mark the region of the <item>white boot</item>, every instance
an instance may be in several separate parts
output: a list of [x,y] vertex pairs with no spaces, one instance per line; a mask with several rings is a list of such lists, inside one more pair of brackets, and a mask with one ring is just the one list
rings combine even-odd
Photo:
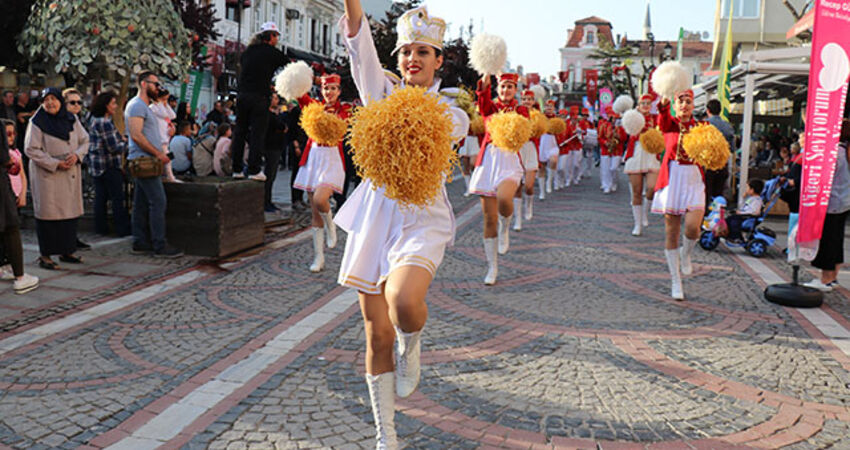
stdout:
[[691,258],[691,254],[694,247],[697,241],[684,238],[682,247],[680,249],[681,255],[680,253],[681,269],[683,275],[689,275],[693,273],[693,268]]
[[376,449],[381,450],[394,450],[398,448],[397,438],[394,423],[394,402],[395,398],[394,385],[394,372],[389,372],[377,375],[366,374],[365,377],[368,387],[372,409],[376,430]]
[[396,377],[395,384],[396,394],[401,398],[407,397],[413,393],[418,385],[420,378],[421,367],[420,364],[420,342],[421,330],[409,333],[404,332],[397,326],[395,326],[396,336],[396,352],[395,356],[396,368]]
[[324,229],[317,227],[312,228],[313,234],[314,260],[310,267],[310,272],[320,272],[324,266]]
[[555,171],[547,166],[546,168],[546,173],[545,190],[547,194],[551,194],[553,190],[553,184],[555,176]]
[[522,207],[523,205],[522,198],[514,198],[513,201],[514,208],[514,212],[513,216],[515,220],[514,221],[513,231],[522,231],[522,219],[523,221]]
[[511,218],[513,216],[502,217],[504,216],[499,215],[499,219],[498,240],[499,238],[498,253],[501,254],[506,254],[509,249],[509,234]]
[[642,206],[642,226],[644,227],[648,227],[649,225],[648,215],[651,208],[651,201],[647,199],[644,199]]
[[640,236],[642,232],[642,205],[632,205],[632,209],[634,222],[634,227],[631,234],[634,236]]
[[541,201],[545,200],[546,186],[546,181],[545,183],[546,178],[539,178],[537,179],[538,183],[539,197],[538,197]]
[[684,298],[683,294],[682,283],[679,265],[679,253],[678,249],[665,249],[665,254],[672,280],[671,297],[677,300],[683,300]]
[[470,180],[471,176],[469,175],[463,175],[463,178],[465,182],[465,186],[466,188],[464,193],[464,197],[468,197],[471,195],[469,191],[470,184]]
[[497,238],[484,238],[484,247],[488,265],[488,271],[484,280],[485,285],[491,285],[495,284],[498,274],[498,265]]
[[337,241],[337,232],[335,223],[333,221],[332,213],[330,210],[326,213],[319,213],[324,223],[324,230],[326,234],[327,244],[327,248],[335,248]]
[[533,217],[533,204],[534,198],[533,194],[529,195],[523,192],[524,204],[525,207],[523,212],[525,220],[531,220]]

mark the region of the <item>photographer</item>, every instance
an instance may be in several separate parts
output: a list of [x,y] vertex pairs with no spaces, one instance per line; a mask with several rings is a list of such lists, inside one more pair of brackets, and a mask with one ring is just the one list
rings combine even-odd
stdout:
[[246,175],[243,171],[243,161],[246,138],[250,132],[249,144],[250,148],[248,160],[247,174],[250,179],[263,182],[267,176],[261,172],[261,164],[265,151],[265,141],[269,118],[270,86],[274,72],[287,62],[283,53],[276,48],[280,34],[275,23],[266,21],[261,27],[261,32],[255,36],[241,57],[241,73],[239,79],[239,96],[237,102],[237,118],[231,150],[234,178],[241,178]]

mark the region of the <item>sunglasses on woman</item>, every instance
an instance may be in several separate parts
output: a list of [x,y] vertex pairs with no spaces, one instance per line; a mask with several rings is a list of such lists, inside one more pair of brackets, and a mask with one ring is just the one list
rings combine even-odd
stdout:
[[66,102],[70,105],[82,105],[83,103],[82,101],[78,100],[74,100]]

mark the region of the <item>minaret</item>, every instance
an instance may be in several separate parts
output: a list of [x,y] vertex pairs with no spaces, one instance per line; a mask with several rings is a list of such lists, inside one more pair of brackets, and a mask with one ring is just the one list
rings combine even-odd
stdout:
[[643,39],[648,40],[651,33],[650,5],[650,1],[647,0],[645,18],[643,28]]

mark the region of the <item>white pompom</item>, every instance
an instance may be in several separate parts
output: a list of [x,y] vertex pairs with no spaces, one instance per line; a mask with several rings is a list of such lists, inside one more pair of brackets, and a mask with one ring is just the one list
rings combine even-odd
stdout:
[[529,89],[534,93],[536,101],[544,100],[547,96],[547,92],[546,89],[542,86],[538,84],[533,86]]
[[641,132],[645,124],[645,119],[643,114],[634,109],[630,109],[622,116],[622,125],[627,134],[631,136],[638,136]]
[[618,114],[622,115],[623,114],[634,107],[634,100],[630,96],[626,95],[619,95],[615,100],[612,106],[613,110]]
[[493,35],[483,33],[475,36],[471,42],[470,59],[470,66],[480,75],[494,75],[502,71],[505,67],[507,59],[507,46],[503,38]]
[[275,88],[278,94],[285,98],[288,101],[295,100],[309,92],[313,84],[314,77],[312,69],[303,61],[298,61],[287,65],[275,78]]
[[661,64],[653,73],[651,79],[651,83],[653,90],[662,96],[668,99],[673,99],[677,93],[690,89],[692,86],[692,78],[689,70],[676,61],[668,61]]

